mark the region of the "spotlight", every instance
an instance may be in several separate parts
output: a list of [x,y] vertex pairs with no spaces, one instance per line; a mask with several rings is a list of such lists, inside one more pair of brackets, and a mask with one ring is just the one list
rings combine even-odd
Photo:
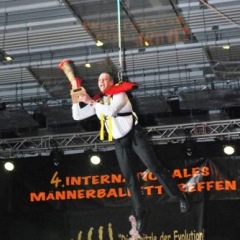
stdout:
[[94,165],[99,165],[101,163],[101,159],[99,155],[97,154],[91,154],[89,158],[90,158],[90,162]]
[[100,46],[98,47],[103,46],[103,41],[102,43],[99,39],[96,43],[96,46]]
[[193,152],[191,148],[187,148],[186,151],[187,156],[192,156],[193,154]]
[[9,55],[5,55],[4,57],[6,61],[12,61],[14,59]]
[[189,158],[190,157],[194,154],[195,148],[195,142],[191,139],[186,139],[183,144],[185,149],[186,154]]
[[1,61],[12,61],[13,59],[13,57],[9,55],[4,51],[0,50],[0,57]]
[[223,45],[222,48],[225,50],[229,50],[230,49],[230,45],[226,44],[227,45]]
[[62,150],[57,148],[55,149],[53,149],[50,154],[50,157],[53,162],[54,166],[58,167],[62,162],[64,157],[64,154]]
[[145,46],[149,46],[149,44],[150,46],[149,41],[145,40],[144,42]]
[[85,62],[85,67],[88,68],[92,67],[91,66],[91,65],[88,61],[86,64]]
[[13,171],[14,169],[14,164],[13,163],[8,161],[9,162],[5,162],[4,165],[4,167],[6,171]]
[[233,155],[235,152],[235,146],[233,145],[224,145],[223,148],[224,153],[227,155]]

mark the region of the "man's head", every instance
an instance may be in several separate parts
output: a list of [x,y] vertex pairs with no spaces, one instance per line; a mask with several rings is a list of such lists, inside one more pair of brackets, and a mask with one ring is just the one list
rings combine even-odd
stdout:
[[112,86],[114,85],[114,81],[111,76],[110,74],[106,73],[101,73],[98,79],[98,86],[101,92],[104,93],[105,91],[106,90]]

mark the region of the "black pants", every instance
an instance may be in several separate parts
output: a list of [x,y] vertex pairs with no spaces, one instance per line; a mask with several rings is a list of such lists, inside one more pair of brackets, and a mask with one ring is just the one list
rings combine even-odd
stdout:
[[142,194],[141,186],[136,174],[132,156],[133,156],[133,151],[135,152],[144,164],[155,176],[162,185],[169,196],[175,196],[180,197],[182,193],[179,189],[176,183],[172,177],[170,171],[164,167],[156,156],[154,152],[153,148],[144,135],[142,128],[137,124],[127,135],[119,139],[115,139],[115,149],[118,161],[121,171],[123,175],[126,180],[127,186],[131,194],[134,212],[135,212],[136,216],[141,216],[141,215],[145,209],[145,206]]

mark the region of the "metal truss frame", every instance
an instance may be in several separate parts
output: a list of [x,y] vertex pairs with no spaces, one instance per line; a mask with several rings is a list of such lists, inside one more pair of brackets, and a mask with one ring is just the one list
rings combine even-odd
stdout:
[[[42,155],[49,155],[54,148],[62,149],[66,153],[76,153],[83,152],[90,149],[100,151],[108,151],[114,149],[114,142],[110,142],[106,140],[100,141],[98,132],[79,132],[77,133],[61,134],[18,138],[0,139],[0,154],[2,158],[11,157],[30,157],[35,154]],[[175,143],[183,142],[187,139],[194,139],[199,142],[204,141],[212,141],[218,139],[228,139],[228,140],[240,138],[240,119],[234,119],[230,120],[226,120],[206,122],[200,122],[180,124],[159,126],[155,126],[144,128],[145,133],[151,142],[156,145],[159,144],[165,144],[169,142]]]

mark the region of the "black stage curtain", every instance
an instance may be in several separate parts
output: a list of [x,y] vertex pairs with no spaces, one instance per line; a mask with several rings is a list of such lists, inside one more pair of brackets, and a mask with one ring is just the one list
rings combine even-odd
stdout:
[[[0,229],[1,239],[10,240],[106,240],[122,240],[131,239],[130,232],[131,226],[129,219],[132,212],[130,196],[118,166],[114,152],[104,152],[102,164],[98,166],[92,166],[88,160],[89,153],[62,156],[57,165],[50,156],[15,159],[15,171],[10,173],[2,171],[0,179],[1,224]],[[156,148],[156,152],[164,163],[171,171],[180,188],[187,193],[191,206],[190,211],[185,214],[180,214],[177,200],[168,197],[162,187],[150,172],[142,180],[141,175],[146,169],[136,158],[136,171],[142,184],[144,196],[150,212],[147,227],[140,239],[151,240],[234,240],[240,237],[238,216],[240,208],[239,172],[240,157],[207,157],[177,158],[162,157],[162,151]]]

